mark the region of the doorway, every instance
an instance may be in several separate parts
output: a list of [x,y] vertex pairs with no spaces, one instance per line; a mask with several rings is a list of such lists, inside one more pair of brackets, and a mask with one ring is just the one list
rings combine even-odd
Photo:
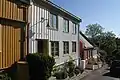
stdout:
[[49,48],[48,45],[49,47],[49,41],[46,39],[37,39],[38,45],[38,53],[43,54],[48,54],[49,50],[48,52]]

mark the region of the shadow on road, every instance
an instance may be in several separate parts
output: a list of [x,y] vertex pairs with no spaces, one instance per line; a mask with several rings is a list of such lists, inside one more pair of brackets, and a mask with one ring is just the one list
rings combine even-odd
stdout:
[[111,75],[109,71],[108,73],[103,74],[103,76],[113,77],[116,78],[120,78],[120,74],[118,75]]

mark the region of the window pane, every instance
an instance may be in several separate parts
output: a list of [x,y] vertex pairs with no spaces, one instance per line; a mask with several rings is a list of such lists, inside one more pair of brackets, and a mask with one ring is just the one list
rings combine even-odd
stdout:
[[76,42],[72,42],[72,52],[76,52]]
[[69,23],[67,19],[66,22],[66,28],[67,28],[66,32],[69,32]]
[[52,14],[50,14],[50,27],[53,27],[52,23],[53,25],[52,18]]
[[51,52],[52,56],[58,56],[59,54],[59,42],[53,41],[51,43]]
[[69,42],[62,42],[64,43],[64,47],[63,45],[64,49],[63,52],[65,53],[63,54],[68,54],[69,52]]
[[77,24],[73,23],[73,29],[72,33],[75,34],[76,34],[76,25]]
[[52,53],[51,53],[53,57],[54,55],[53,51]]
[[50,14],[50,27],[56,29],[57,29],[57,16],[51,13]]
[[65,19],[63,19],[63,31],[65,32],[69,32],[69,21]]
[[57,19],[56,15],[53,15],[53,25],[54,29],[57,29]]
[[66,30],[66,26],[65,19],[63,19],[63,29],[64,33]]

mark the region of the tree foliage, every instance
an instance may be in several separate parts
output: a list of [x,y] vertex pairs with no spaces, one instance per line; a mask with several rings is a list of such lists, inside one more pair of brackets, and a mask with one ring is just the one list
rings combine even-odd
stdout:
[[90,40],[94,43],[102,50],[106,51],[107,53],[107,55],[112,55],[112,53],[116,48],[116,35],[111,31],[104,32],[104,28],[98,24],[90,24],[87,26],[85,27],[87,28],[85,34],[86,32],[86,34],[90,39]]
[[95,24],[88,24],[90,25],[86,26],[87,28],[85,33],[88,37],[93,38],[101,34],[104,28],[98,24],[97,23]]

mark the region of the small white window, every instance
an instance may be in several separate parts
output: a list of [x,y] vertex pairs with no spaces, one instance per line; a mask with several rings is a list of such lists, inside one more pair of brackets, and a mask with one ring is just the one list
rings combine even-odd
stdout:
[[72,52],[76,52],[76,42],[72,42]]
[[58,29],[57,20],[58,22],[57,15],[50,13],[50,27],[54,29]]
[[69,32],[69,21],[67,19],[63,19],[63,32]]
[[63,44],[63,53],[65,54],[69,54],[69,42],[68,41],[64,41]]
[[73,29],[72,33],[75,34],[76,34],[76,24],[74,23],[73,22],[72,31]]
[[53,57],[58,56],[59,56],[59,42],[57,41],[51,41],[51,52],[52,56],[55,56]]

